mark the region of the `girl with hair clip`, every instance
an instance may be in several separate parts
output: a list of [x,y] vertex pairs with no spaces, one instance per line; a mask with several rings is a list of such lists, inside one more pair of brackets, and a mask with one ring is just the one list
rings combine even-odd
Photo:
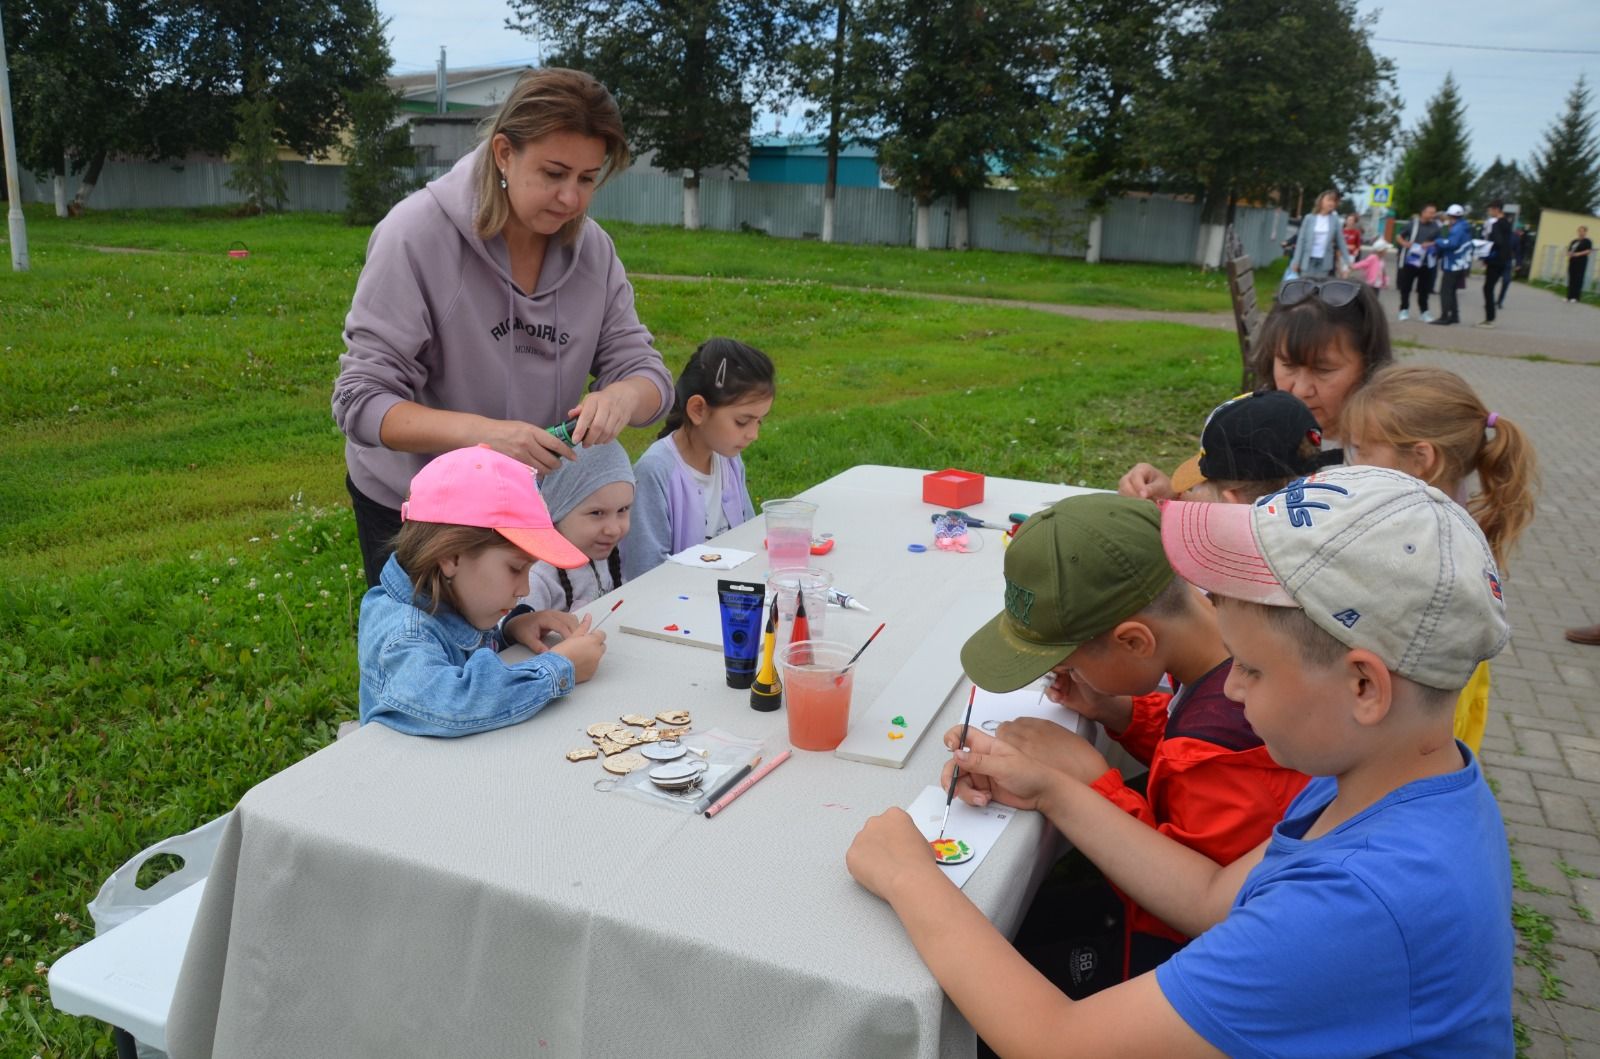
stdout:
[[[1266,390],[1286,390],[1303,401],[1323,431],[1324,449],[1337,448],[1343,434],[1342,419],[1347,399],[1393,359],[1389,329],[1376,292],[1359,282],[1344,279],[1298,280],[1284,283],[1253,344],[1251,368]],[[1123,476],[1117,490],[1125,495],[1155,500],[1174,498],[1170,477],[1154,466],[1141,462]]]
[[[1348,402],[1346,413],[1347,461],[1407,472],[1451,496],[1469,512],[1482,530],[1502,571],[1516,542],[1533,518],[1538,477],[1534,450],[1524,432],[1508,419],[1489,410],[1460,376],[1438,367],[1395,365],[1382,370]],[[1489,675],[1487,662],[1480,665],[1457,701],[1454,735],[1477,753],[1483,735],[1488,705]],[[1469,494],[1469,478],[1475,474],[1477,489]]]
[[[376,586],[362,600],[358,635],[360,722],[376,722],[407,734],[452,737],[518,724],[593,675],[605,650],[605,634],[591,631],[588,616],[576,623],[566,614],[541,614],[521,619],[516,636],[538,654],[509,666],[497,654],[510,643],[506,621],[528,590],[528,570],[537,559],[565,568],[581,567],[588,560],[553,527],[530,468],[484,445],[450,451],[427,464],[411,481],[409,498],[400,509],[402,526]],[[567,634],[559,645],[546,650],[541,637],[552,630]]]
[[618,441],[601,446],[575,446],[576,457],[544,477],[539,488],[557,530],[588,560],[584,565],[569,570],[543,560],[533,567],[530,592],[522,604],[532,611],[557,610],[570,612],[619,587],[624,581],[620,543],[629,533],[636,481],[628,455]]
[[658,566],[671,555],[709,539],[754,517],[754,509],[746,487],[742,451],[755,441],[774,401],[776,384],[774,364],[762,351],[728,338],[712,338],[700,346],[677,379],[673,406],[657,441],[650,446],[635,465],[636,487],[632,540],[622,563],[627,580]]

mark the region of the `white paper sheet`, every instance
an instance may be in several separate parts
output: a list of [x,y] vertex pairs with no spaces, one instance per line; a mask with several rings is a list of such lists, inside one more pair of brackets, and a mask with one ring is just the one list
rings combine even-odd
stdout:
[[979,689],[974,700],[971,727],[993,735],[999,723],[1023,717],[1038,717],[1060,725],[1073,732],[1081,732],[1081,719],[1079,715],[1052,702],[1042,694],[1047,681],[1042,679],[1022,689],[1007,693],[992,693]]
[[[669,561],[698,569],[731,570],[743,564],[755,556],[755,552],[742,550],[711,543],[692,546],[669,557]],[[716,556],[716,559],[708,559],[707,556]]]
[[[951,804],[948,824],[944,836],[965,841],[974,851],[974,858],[964,863],[943,868],[958,887],[962,887],[985,858],[1017,810],[1007,806],[993,804],[983,808],[970,806],[958,799]],[[946,789],[931,786],[924,789],[906,810],[923,835],[931,841],[938,836],[945,809]]]

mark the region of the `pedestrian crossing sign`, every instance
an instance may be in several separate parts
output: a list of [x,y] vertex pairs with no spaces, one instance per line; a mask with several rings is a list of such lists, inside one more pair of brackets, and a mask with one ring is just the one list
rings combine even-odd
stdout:
[[1382,206],[1391,205],[1393,193],[1393,184],[1372,185],[1371,201],[1373,205]]

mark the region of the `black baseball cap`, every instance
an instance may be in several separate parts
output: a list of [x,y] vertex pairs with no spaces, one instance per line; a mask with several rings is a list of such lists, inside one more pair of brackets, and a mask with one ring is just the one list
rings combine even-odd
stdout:
[[[1306,404],[1292,394],[1278,389],[1242,394],[1214,408],[1202,429],[1200,452],[1173,471],[1171,484],[1174,493],[1181,493],[1206,480],[1237,481],[1266,481],[1308,475],[1322,468],[1330,458],[1337,460],[1338,456],[1321,454],[1322,432]],[[1311,457],[1302,456],[1301,447],[1308,440],[1317,451]]]

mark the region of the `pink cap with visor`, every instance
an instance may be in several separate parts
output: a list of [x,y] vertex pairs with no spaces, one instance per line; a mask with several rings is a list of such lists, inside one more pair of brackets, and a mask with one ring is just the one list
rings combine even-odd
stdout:
[[527,554],[565,570],[584,566],[589,560],[555,528],[537,488],[533,469],[485,445],[448,451],[429,462],[412,479],[409,499],[401,505],[401,520],[491,528]]

